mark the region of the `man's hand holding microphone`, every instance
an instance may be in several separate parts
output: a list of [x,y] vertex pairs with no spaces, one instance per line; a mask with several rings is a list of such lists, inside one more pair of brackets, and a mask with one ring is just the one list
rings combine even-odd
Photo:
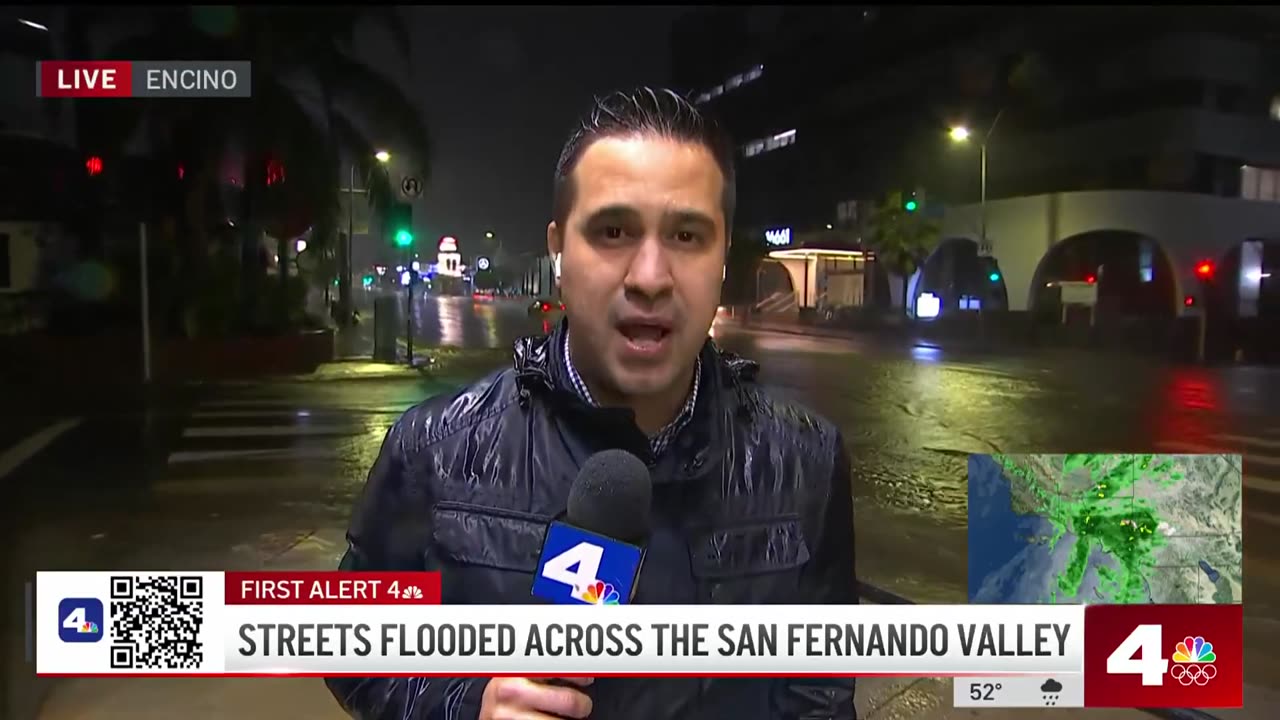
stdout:
[[544,679],[509,677],[491,678],[484,691],[479,720],[553,720],[557,718],[587,719],[592,709],[592,701],[583,690],[593,682],[592,678],[566,678]]

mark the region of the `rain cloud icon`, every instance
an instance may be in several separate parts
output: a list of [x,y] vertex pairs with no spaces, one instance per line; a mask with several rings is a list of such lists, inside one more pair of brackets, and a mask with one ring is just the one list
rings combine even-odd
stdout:
[[1051,678],[1041,685],[1040,690],[1045,693],[1060,693],[1063,689],[1063,685],[1059,682]]

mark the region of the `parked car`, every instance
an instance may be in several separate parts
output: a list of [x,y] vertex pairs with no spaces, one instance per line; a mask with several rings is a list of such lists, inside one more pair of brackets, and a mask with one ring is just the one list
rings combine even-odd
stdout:
[[536,299],[527,307],[527,313],[531,318],[557,319],[564,313],[565,305],[557,299]]

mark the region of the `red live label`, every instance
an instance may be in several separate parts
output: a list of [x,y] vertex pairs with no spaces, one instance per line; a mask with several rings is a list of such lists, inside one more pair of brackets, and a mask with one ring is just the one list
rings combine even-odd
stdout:
[[230,605],[258,604],[267,605],[307,605],[406,604],[435,605],[441,603],[441,580],[439,572],[322,572],[226,572],[225,577],[225,602]]
[[1085,610],[1085,707],[1206,708],[1242,707],[1243,701],[1243,607],[1237,604],[1207,604],[1203,605],[1091,605]]
[[39,65],[39,96],[44,97],[130,97],[133,93],[132,63],[125,61],[41,61]]

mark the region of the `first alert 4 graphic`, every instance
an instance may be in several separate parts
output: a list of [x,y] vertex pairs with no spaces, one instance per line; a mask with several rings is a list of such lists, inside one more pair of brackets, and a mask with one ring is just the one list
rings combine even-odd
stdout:
[[401,584],[399,580],[361,579],[334,577],[310,579],[241,579],[239,590],[243,597],[261,601],[324,601],[328,602],[347,601],[359,602],[383,599],[420,600],[424,598],[423,587],[409,583]]

